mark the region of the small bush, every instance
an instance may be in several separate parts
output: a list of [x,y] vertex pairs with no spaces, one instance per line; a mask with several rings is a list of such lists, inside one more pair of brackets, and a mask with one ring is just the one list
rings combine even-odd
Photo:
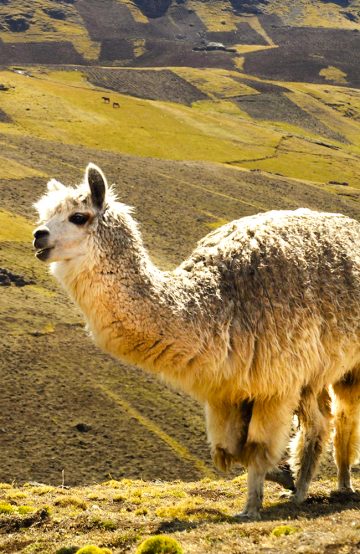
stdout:
[[112,531],[116,530],[118,526],[116,522],[110,519],[103,519],[98,516],[94,516],[96,517],[92,517],[89,521],[90,526],[94,528],[103,529],[110,531]]
[[272,530],[271,535],[275,536],[276,537],[286,536],[297,532],[298,530],[295,528],[287,525],[283,525],[277,527]]
[[86,502],[82,499],[74,496],[63,496],[65,497],[60,497],[56,498],[54,504],[61,507],[67,507],[72,506],[79,509],[86,510],[87,506]]
[[9,514],[14,512],[14,507],[11,505],[7,503],[1,503],[0,506],[0,513],[5,514]]
[[24,505],[22,505],[18,507],[17,510],[20,515],[25,515],[31,513],[35,511],[35,508],[30,506]]
[[148,514],[148,509],[145,507],[143,507],[138,509],[134,511],[135,515],[144,515]]
[[183,550],[180,544],[174,539],[170,537],[163,535],[158,535],[148,539],[141,543],[136,551],[136,554],[183,554]]
[[63,547],[56,551],[56,554],[76,554],[77,551],[78,553],[79,547],[75,546],[71,546],[69,547]]

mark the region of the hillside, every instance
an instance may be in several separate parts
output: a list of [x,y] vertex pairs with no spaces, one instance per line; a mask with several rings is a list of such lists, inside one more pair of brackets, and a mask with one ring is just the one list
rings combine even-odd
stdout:
[[[181,95],[175,101],[140,99],[141,85],[150,86],[151,80],[129,79],[118,70],[115,86],[137,87],[137,97],[111,92],[111,99],[120,101],[119,111],[101,101],[104,89],[89,82],[104,79],[104,74],[90,69],[82,71],[59,71],[33,67],[30,75],[7,70],[0,75],[8,90],[0,92],[7,121],[2,123],[1,238],[1,268],[23,278],[26,286],[18,286],[14,276],[1,291],[2,351],[1,370],[7,385],[0,393],[3,408],[0,425],[6,456],[0,468],[0,480],[57,482],[64,468],[68,484],[88,483],[111,477],[178,478],[194,479],[213,474],[205,437],[201,408],[181,394],[176,394],[150,377],[114,361],[97,351],[84,333],[79,315],[29,250],[33,220],[31,205],[44,189],[44,183],[52,175],[67,183],[78,182],[88,160],[96,161],[116,184],[121,199],[135,206],[150,253],[162,267],[170,267],[188,255],[197,239],[228,220],[269,209],[305,206],[359,216],[358,122],[324,103],[323,94],[349,98],[356,110],[358,94],[352,89],[309,87],[305,93],[302,84],[293,88],[292,97],[313,104],[319,114],[326,111],[328,118],[299,118],[297,124],[256,118],[238,108],[238,98],[267,94],[254,88],[278,88],[267,83],[213,70],[177,69],[164,71],[164,78],[178,76],[182,85],[169,90]],[[190,103],[189,93],[207,97]],[[27,465],[18,465],[18,459],[28,459]],[[313,131],[297,126],[308,124]]]
[[[2,459],[0,466],[0,552],[55,553],[59,548],[92,544],[109,547],[113,552],[134,552],[141,539],[156,533],[172,533],[189,552],[314,552],[314,540],[320,552],[356,552],[359,546],[358,498],[329,497],[336,471],[329,452],[307,505],[297,511],[278,499],[280,489],[269,484],[264,522],[241,525],[232,518],[243,502],[245,487],[240,468],[225,479],[212,466],[206,441],[202,410],[195,402],[139,370],[115,361],[95,348],[85,333],[81,316],[32,253],[30,236],[35,224],[34,201],[43,193],[47,180],[53,176],[67,184],[78,183],[89,160],[99,164],[115,187],[121,200],[133,206],[152,259],[162,268],[171,268],[185,258],[203,235],[232,219],[271,209],[294,209],[300,206],[343,213],[360,220],[360,102],[359,79],[360,1],[328,1],[148,0],[0,0],[0,375],[5,385],[0,391],[0,431]],[[289,513],[297,532],[280,538],[270,532],[286,522]],[[354,471],[356,486],[360,487],[358,466]],[[71,490],[57,488],[63,480]]]

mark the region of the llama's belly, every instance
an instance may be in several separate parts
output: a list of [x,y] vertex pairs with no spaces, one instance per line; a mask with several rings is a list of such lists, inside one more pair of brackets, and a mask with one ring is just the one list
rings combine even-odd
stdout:
[[[224,399],[236,402],[245,398],[280,396],[288,396],[296,391],[300,392],[303,386],[311,385],[313,389],[319,391],[341,379],[343,375],[360,365],[360,334],[350,332],[345,335],[341,333],[325,335],[320,326],[314,326],[295,340],[277,341],[275,337],[248,337],[248,341],[242,337],[238,344],[234,340],[234,346],[220,371],[223,376],[216,393]],[[248,356],[243,356],[246,351]]]

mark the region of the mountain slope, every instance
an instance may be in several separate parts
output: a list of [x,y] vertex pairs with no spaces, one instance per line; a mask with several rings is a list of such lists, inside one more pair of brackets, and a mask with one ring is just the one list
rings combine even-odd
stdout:
[[[206,2],[199,0],[172,1],[168,0],[103,0],[79,0],[72,2],[49,0],[16,0],[3,3],[0,12],[0,64],[41,63],[82,64],[92,62],[106,65],[139,66],[176,66],[215,67],[235,70],[242,67],[250,74],[285,80],[325,83],[327,68],[336,68],[337,72],[330,72],[332,82],[341,84],[345,82],[353,86],[359,87],[359,57],[351,55],[360,48],[360,4],[358,0],[333,2],[308,0],[286,2],[213,0]],[[223,43],[220,48],[207,47],[213,41]]]
[[[0,3],[0,56],[4,65],[0,73],[0,289],[1,299],[0,374],[6,386],[0,390],[0,432],[3,448],[0,480],[60,482],[63,469],[67,484],[72,485],[128,476],[149,479],[197,479],[216,474],[210,461],[201,408],[189,398],[173,392],[148,375],[110,359],[95,348],[86,335],[80,315],[33,256],[30,232],[35,223],[31,205],[43,192],[47,179],[54,176],[68,184],[79,182],[85,165],[91,160],[99,164],[117,188],[120,199],[136,207],[146,243],[154,260],[163,268],[171,268],[189,254],[197,240],[211,230],[231,219],[275,208],[295,209],[300,206],[345,213],[359,219],[360,94],[356,87],[356,57],[349,54],[356,49],[358,23],[343,15],[344,10],[355,14],[358,3],[290,2],[285,12],[279,2],[155,2],[145,5],[129,1],[13,1]],[[317,9],[314,26],[323,21],[325,7],[336,15],[337,29],[308,29],[304,13]],[[347,36],[354,37],[348,48],[334,48],[332,33],[339,33],[339,44],[347,44]],[[303,37],[307,54],[302,65],[295,64]],[[218,39],[227,48],[223,50],[202,49]],[[323,468],[326,475],[334,475],[334,465],[329,458]],[[287,65],[274,62],[289,53]],[[297,28],[286,27],[290,20],[296,21]]]

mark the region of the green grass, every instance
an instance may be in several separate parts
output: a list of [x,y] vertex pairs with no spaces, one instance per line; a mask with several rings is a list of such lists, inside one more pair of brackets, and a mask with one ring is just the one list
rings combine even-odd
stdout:
[[[274,173],[297,179],[301,178],[323,185],[329,180],[348,181],[355,187],[360,186],[359,168],[360,150],[360,123],[353,118],[346,117],[351,109],[353,114],[359,112],[360,96],[358,92],[330,86],[316,86],[304,84],[288,84],[290,89],[289,98],[312,116],[317,118],[329,128],[343,136],[347,142],[342,143],[326,138],[325,142],[337,148],[320,147],[313,143],[324,139],[306,129],[278,121],[254,120],[231,101],[231,97],[258,93],[251,87],[235,80],[236,73],[215,69],[174,68],[176,73],[209,95],[209,99],[197,102],[190,107],[179,104],[139,99],[115,93],[111,94],[112,100],[120,102],[121,110],[113,110],[101,101],[102,90],[90,85],[79,71],[46,71],[34,67],[30,88],[29,78],[7,71],[0,72],[0,80],[13,87],[3,95],[3,109],[14,119],[14,124],[2,124],[3,132],[17,136],[36,137],[58,143],[80,145],[98,149],[125,153],[137,156],[176,160],[208,161],[233,164],[242,167]],[[26,166],[14,160],[4,161],[5,177],[20,178],[44,175],[41,171]]]

